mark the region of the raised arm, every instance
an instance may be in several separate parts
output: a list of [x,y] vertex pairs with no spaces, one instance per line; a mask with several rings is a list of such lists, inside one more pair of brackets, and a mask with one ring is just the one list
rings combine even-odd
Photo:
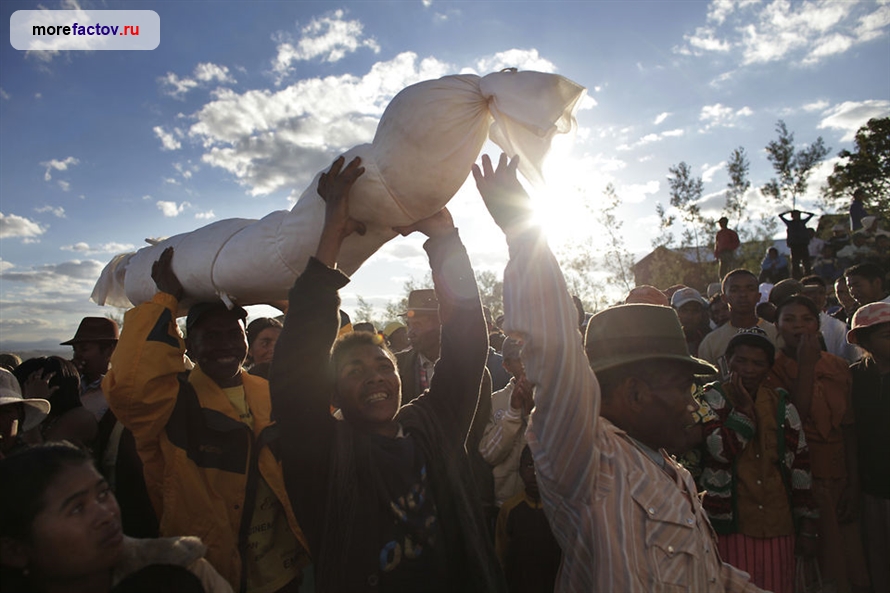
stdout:
[[474,274],[467,254],[447,209],[443,209],[432,216],[407,227],[395,227],[396,231],[404,235],[418,230],[430,238],[423,246],[428,255],[438,302],[441,323],[440,352],[429,391],[414,402],[418,405],[433,406],[436,414],[454,427],[454,433],[464,439],[469,431],[477,408],[479,393],[488,353],[488,339],[486,326]]
[[[143,463],[147,481],[161,484],[164,468],[159,446],[159,440],[176,403],[179,391],[178,374],[185,371],[184,357],[185,346],[176,324],[176,310],[184,289],[172,270],[174,251],[172,247],[165,250],[152,268],[152,276],[159,290],[151,300],[128,311],[125,316],[124,328],[111,359],[110,369],[103,380],[103,390],[116,417],[132,432]],[[159,492],[151,496],[156,509],[160,514],[162,507],[162,498]]]
[[474,166],[473,173],[485,203],[494,220],[506,235],[510,256],[504,280],[505,332],[524,341],[522,356],[528,380],[535,385],[533,409],[527,435],[544,494],[555,491],[572,498],[581,498],[591,495],[590,481],[597,468],[596,434],[600,404],[599,386],[586,358],[577,324],[577,313],[560,269],[539,228],[532,223],[529,197],[516,178],[517,158],[508,164],[506,156],[502,154],[496,171],[486,154],[482,160],[482,168]]
[[270,372],[270,387],[273,417],[279,429],[281,447],[280,452],[286,485],[296,516],[306,535],[312,552],[318,554],[324,506],[326,504],[330,456],[337,421],[330,415],[330,398],[333,387],[332,379],[328,373],[330,352],[338,333],[340,299],[337,291],[350,280],[336,269],[336,263],[343,240],[353,232],[362,230],[361,224],[349,218],[347,201],[350,187],[363,171],[357,158],[344,169],[342,156],[319,181],[319,193],[326,201],[326,217],[316,256],[310,259],[304,272],[297,279],[289,294],[289,302],[284,327],[277,342]]

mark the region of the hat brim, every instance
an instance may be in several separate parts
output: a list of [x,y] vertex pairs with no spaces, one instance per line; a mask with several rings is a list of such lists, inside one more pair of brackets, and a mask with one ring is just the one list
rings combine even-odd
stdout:
[[687,355],[664,355],[654,356],[650,353],[648,354],[633,355],[623,354],[613,356],[601,357],[590,361],[590,365],[593,371],[596,372],[628,364],[649,361],[668,361],[682,363],[692,368],[693,375],[713,375],[719,373],[719,369],[705,360],[700,359]]
[[22,404],[25,412],[25,417],[22,424],[21,431],[27,431],[39,425],[47,416],[51,408],[50,402],[44,399],[33,398],[29,399],[25,399],[18,397],[14,397],[0,396],[0,406],[16,404]]
[[118,342],[120,339],[112,338],[98,338],[90,339],[92,338],[82,339],[77,339],[71,338],[73,339],[60,343],[60,345],[73,345],[77,343],[90,342]]
[[405,312],[399,314],[400,317],[405,317],[409,316],[414,313],[429,314],[439,313],[439,308],[413,308]]

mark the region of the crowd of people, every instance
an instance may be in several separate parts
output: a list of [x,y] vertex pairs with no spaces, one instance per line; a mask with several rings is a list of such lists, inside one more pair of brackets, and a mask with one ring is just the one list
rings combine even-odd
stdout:
[[109,318],[85,317],[71,340],[73,359],[2,356],[0,375],[0,574],[3,591],[187,591],[259,593],[325,591],[809,591],[890,592],[890,300],[886,288],[884,232],[860,215],[860,238],[876,256],[856,252],[825,275],[828,249],[840,246],[843,228],[817,246],[822,258],[810,265],[813,240],[799,211],[786,212],[792,259],[757,271],[735,267],[739,236],[721,219],[714,250],[722,278],[705,292],[689,286],[635,287],[621,303],[589,316],[571,294],[516,176],[517,159],[484,157],[472,170],[482,200],[507,241],[511,257],[504,274],[504,315],[496,319],[482,306],[471,262],[447,208],[396,232],[423,234],[435,288],[412,291],[403,317],[380,330],[364,320],[353,324],[340,308],[339,292],[350,280],[337,267],[344,238],[366,229],[350,215],[350,189],[364,171],[360,160],[337,159],[318,182],[326,216],[317,248],[289,293],[282,319],[248,318],[246,309],[213,301],[189,307],[183,338],[175,316],[188,289],[173,272],[174,248],[166,249],[151,269],[158,293],[126,313],[122,330]]

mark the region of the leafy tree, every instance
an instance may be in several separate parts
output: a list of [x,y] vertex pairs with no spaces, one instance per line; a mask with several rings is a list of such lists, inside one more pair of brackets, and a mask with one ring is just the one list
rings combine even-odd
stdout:
[[736,221],[738,227],[746,217],[747,203],[746,194],[751,185],[748,175],[750,165],[744,147],[739,147],[733,151],[727,163],[727,172],[729,176],[726,192],[726,200],[724,208],[724,213],[727,217]]
[[871,213],[881,215],[886,221],[890,215],[890,117],[871,119],[857,131],[855,138],[855,151],[843,150],[837,155],[846,161],[834,165],[833,173],[827,178],[827,186],[823,188],[823,196],[827,201],[849,199],[853,192],[860,189],[866,193],[866,202]]
[[609,183],[603,193],[606,199],[599,211],[599,222],[606,232],[608,240],[606,249],[603,255],[603,265],[608,274],[607,282],[621,289],[626,293],[630,291],[635,285],[632,268],[634,263],[632,254],[627,250],[622,229],[624,223],[616,216],[615,212],[621,201],[613,185]]
[[797,149],[794,145],[794,134],[788,131],[785,121],[779,120],[776,126],[776,131],[779,135],[778,139],[769,142],[766,148],[768,158],[777,174],[778,178],[773,178],[760,189],[765,196],[771,197],[782,204],[787,205],[786,199],[790,196],[792,209],[796,208],[796,200],[806,192],[808,180],[814,169],[825,157],[831,149],[826,147],[821,136],[806,149]]
[[697,203],[701,199],[703,192],[703,182],[701,177],[692,177],[690,168],[685,162],[681,162],[676,166],[670,167],[668,181],[670,192],[670,204],[679,211],[680,218],[686,223],[682,236],[682,247],[694,249],[696,263],[702,264],[707,259],[703,252],[701,234],[707,235],[714,222],[702,216],[700,208]]

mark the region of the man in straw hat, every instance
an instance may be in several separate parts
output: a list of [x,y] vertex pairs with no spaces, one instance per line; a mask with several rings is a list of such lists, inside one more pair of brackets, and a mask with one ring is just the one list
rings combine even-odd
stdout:
[[488,210],[505,233],[511,257],[504,276],[505,333],[524,339],[522,357],[528,379],[535,385],[534,404],[526,435],[533,454],[543,503],[556,538],[564,552],[556,589],[564,591],[661,591],[670,588],[694,591],[758,591],[742,572],[720,561],[711,527],[699,501],[692,477],[664,452],[684,448],[694,423],[692,412],[698,408],[691,396],[694,375],[715,373],[714,367],[690,356],[676,313],[668,307],[639,304],[617,306],[595,315],[587,325],[586,354],[577,329],[576,314],[561,272],[539,228],[532,225],[529,198],[516,178],[517,158],[510,165],[503,154],[496,172],[486,154],[473,173]]

